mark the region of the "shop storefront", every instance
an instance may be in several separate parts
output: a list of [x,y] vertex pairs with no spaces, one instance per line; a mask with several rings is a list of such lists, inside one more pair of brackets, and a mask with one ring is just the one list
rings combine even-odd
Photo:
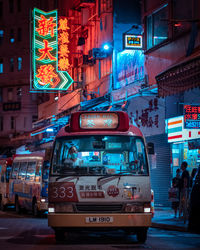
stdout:
[[200,165],[200,129],[196,128],[190,128],[192,129],[185,128],[184,116],[180,116],[178,117],[171,118],[166,120],[166,125],[168,137],[168,141],[171,145],[171,166],[172,176],[175,177],[177,168],[181,168],[180,167],[182,161],[187,161],[188,165],[188,170],[191,176],[193,169],[198,168]]

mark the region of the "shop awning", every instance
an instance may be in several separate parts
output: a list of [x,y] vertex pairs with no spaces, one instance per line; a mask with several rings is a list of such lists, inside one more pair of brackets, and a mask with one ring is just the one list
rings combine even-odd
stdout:
[[200,86],[200,52],[198,52],[182,60],[178,63],[172,66],[165,71],[156,76],[156,79],[158,87],[158,93],[159,97],[165,97],[171,95],[177,94],[181,92],[186,91],[190,89],[195,88]]

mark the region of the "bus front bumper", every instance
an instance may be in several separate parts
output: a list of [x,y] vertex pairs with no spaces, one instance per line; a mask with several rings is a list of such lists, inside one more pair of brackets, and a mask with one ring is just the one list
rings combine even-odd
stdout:
[[131,213],[123,214],[71,214],[53,213],[49,213],[48,216],[48,225],[54,228],[55,227],[149,227],[151,226],[151,222],[152,214],[150,213],[139,213],[129,214]]

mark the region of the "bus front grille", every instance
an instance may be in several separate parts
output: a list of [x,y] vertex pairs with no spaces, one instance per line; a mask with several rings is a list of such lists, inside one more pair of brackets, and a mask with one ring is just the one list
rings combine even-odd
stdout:
[[97,204],[76,204],[76,208],[77,212],[84,212],[88,213],[89,212],[93,213],[98,212],[105,213],[109,212],[110,213],[122,212],[123,205],[121,204],[112,204],[108,205],[100,204],[101,205]]

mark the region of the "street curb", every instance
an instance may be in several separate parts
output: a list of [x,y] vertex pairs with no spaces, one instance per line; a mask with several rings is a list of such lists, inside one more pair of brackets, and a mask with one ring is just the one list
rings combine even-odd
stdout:
[[159,223],[152,222],[152,223],[151,227],[153,228],[157,228],[169,230],[184,232],[188,232],[188,231],[187,227],[183,227],[171,225]]

